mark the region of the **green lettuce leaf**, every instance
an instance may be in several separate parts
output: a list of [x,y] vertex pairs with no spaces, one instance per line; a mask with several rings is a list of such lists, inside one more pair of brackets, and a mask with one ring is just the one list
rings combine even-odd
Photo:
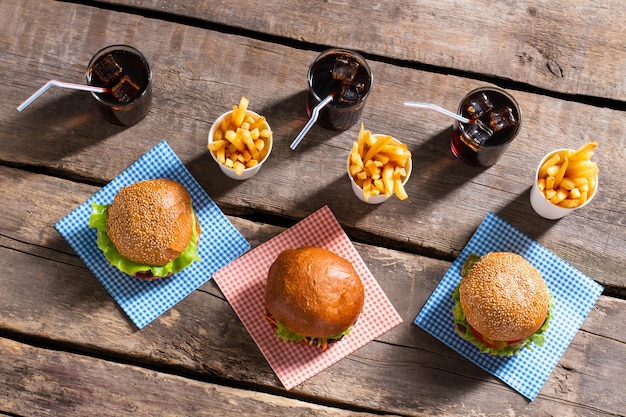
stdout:
[[276,321],[277,325],[277,329],[276,330],[277,336],[284,340],[289,341],[300,342],[305,340],[305,337],[298,334],[292,331],[280,321]]
[[497,356],[512,356],[518,354],[522,349],[527,348],[532,349],[531,342],[538,346],[542,346],[545,342],[545,337],[544,333],[547,331],[552,316],[552,312],[554,305],[554,300],[551,294],[549,296],[549,303],[547,316],[542,326],[532,335],[516,344],[500,349],[488,346],[481,342],[473,333],[470,328],[465,315],[461,307],[460,300],[459,284],[455,288],[452,294],[455,303],[453,307],[454,324],[456,333],[466,340],[478,347],[481,353],[487,353]]
[[[154,277],[162,277],[179,272],[188,266],[193,262],[201,259],[197,251],[197,245],[198,237],[196,227],[192,227],[192,236],[186,249],[174,260],[162,266],[154,266],[137,263],[123,257],[115,247],[108,236],[106,227],[108,210],[108,205],[92,203],[92,212],[89,221],[89,227],[97,230],[97,246],[103,253],[108,261],[126,274],[133,275],[138,272],[150,270]],[[195,225],[196,215],[192,208],[193,221]]]
[[[287,328],[282,322],[276,320],[277,324],[277,336],[284,340],[289,341],[300,342],[309,341],[310,338],[300,335]],[[351,327],[336,335],[328,337],[322,338],[326,340],[340,339],[344,336],[350,333]]]

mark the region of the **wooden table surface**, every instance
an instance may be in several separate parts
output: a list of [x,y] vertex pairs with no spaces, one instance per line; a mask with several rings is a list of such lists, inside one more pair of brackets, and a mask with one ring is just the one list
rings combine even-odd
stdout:
[[[121,0],[98,1],[4,0],[0,3],[0,200],[0,408],[0,416],[304,415],[499,416],[625,416],[626,342],[626,105],[626,44],[623,39],[626,11],[619,0],[549,2],[530,0],[500,3],[478,0],[408,2],[389,0],[374,2],[268,2]],[[188,169],[254,248],[327,204],[403,319],[403,323],[290,391],[284,389],[215,282],[209,281],[143,329],[137,329],[53,226],[163,139],[167,141]],[[461,250],[489,211],[498,215],[606,288],[534,401],[526,398],[411,323]],[[406,202],[393,199],[379,206],[364,205],[352,194],[344,163],[359,126],[338,133],[315,126],[295,152],[288,146],[307,120],[304,106],[308,65],[320,51],[332,46],[361,50],[374,72],[374,86],[360,121],[372,132],[390,134],[408,144],[414,164]],[[51,89],[21,113],[15,107],[49,79],[83,83],[86,64],[99,48],[118,43],[133,45],[145,53],[154,68],[153,105],[146,119],[126,129],[101,120],[88,93]],[[460,162],[449,152],[450,120],[435,113],[401,106],[404,100],[426,101],[454,110],[468,90],[488,84],[504,87],[519,100],[524,117],[520,134],[495,166],[483,170]],[[589,205],[557,221],[541,219],[528,204],[535,166],[546,152],[561,147],[575,148],[592,139],[600,144],[594,158],[601,169],[599,193]],[[250,98],[250,108],[268,117],[276,141],[270,158],[258,175],[243,183],[225,178],[206,151],[206,136],[213,120],[244,96]]]

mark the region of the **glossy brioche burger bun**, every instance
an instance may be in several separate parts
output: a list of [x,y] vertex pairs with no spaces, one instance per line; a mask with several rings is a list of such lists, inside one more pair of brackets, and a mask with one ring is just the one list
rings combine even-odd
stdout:
[[514,341],[526,338],[536,332],[545,321],[549,302],[549,294],[547,286],[538,270],[520,255],[507,252],[492,252],[480,258],[472,267],[469,273],[461,282],[459,290],[461,307],[466,316],[468,323],[482,335],[495,341]]
[[191,239],[193,225],[199,230],[199,226],[194,220],[191,207],[191,197],[185,188],[176,181],[165,179],[153,179],[137,182],[121,189],[114,198],[113,203],[108,207],[107,232],[110,239],[122,256],[137,263],[158,266],[162,266],[175,259],[185,250]]
[[303,336],[315,338],[322,338],[334,336],[344,331],[354,324],[363,309],[364,301],[364,289],[361,281],[351,262],[325,248],[309,246],[296,249],[287,249],[281,252],[269,269],[265,297],[266,311],[292,331]]

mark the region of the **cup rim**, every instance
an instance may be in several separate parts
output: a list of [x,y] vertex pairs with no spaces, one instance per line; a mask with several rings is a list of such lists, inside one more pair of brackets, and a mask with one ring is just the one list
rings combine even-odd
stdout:
[[[388,197],[384,195],[370,196],[369,201],[365,201],[363,189],[357,184],[353,177],[350,173],[349,169],[350,165],[350,151],[346,160],[346,164],[347,174],[350,180],[353,190],[355,194],[360,200],[369,204],[379,204],[383,202],[388,200],[391,196]],[[411,175],[412,171],[412,158],[409,158],[409,165],[406,176],[402,182],[403,185],[406,185]],[[402,144],[402,142],[396,138],[390,135],[382,134],[371,134],[376,137],[385,136],[391,136],[393,141],[394,141],[398,144]]]
[[[266,118],[265,123],[268,129],[272,132],[270,136],[267,152],[262,160],[258,161],[257,165],[253,167],[245,168],[241,176],[237,176],[234,169],[230,168],[219,162],[213,152],[209,150],[209,153],[213,159],[224,173],[231,178],[241,180],[248,179],[258,172],[263,164],[269,157],[273,147],[273,132]],[[231,110],[223,113],[215,119],[209,131],[207,139],[207,145],[213,142],[214,133],[217,127],[227,115],[232,114],[233,110]],[[246,110],[246,115],[250,114],[257,117],[261,117],[261,115],[251,110]]]

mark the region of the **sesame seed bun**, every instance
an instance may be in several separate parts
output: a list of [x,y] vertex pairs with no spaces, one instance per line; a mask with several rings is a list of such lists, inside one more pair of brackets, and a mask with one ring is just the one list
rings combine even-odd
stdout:
[[364,289],[361,281],[351,262],[325,248],[309,246],[296,249],[287,249],[281,252],[269,269],[265,295],[265,306],[268,313],[292,331],[305,337],[318,338],[332,337],[344,331],[353,325],[362,311],[364,303]]
[[113,203],[108,207],[107,233],[111,241],[122,256],[136,263],[157,266],[162,266],[175,259],[182,253],[189,244],[192,234],[192,227],[196,227],[199,236],[199,226],[192,215],[191,198],[186,189],[180,184],[174,181],[165,179],[155,179],[137,182],[121,189],[114,198]]
[[538,270],[520,255],[506,252],[492,252],[482,257],[475,263],[467,276],[461,281],[459,289],[461,307],[466,316],[468,324],[482,335],[494,341],[514,341],[527,338],[537,331],[543,324],[546,318],[549,302],[549,294],[547,286]]

